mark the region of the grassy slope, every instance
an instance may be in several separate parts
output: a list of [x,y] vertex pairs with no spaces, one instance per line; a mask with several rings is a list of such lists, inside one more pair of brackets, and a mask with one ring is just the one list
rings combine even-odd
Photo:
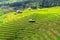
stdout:
[[0,16],[4,14],[4,13],[1,7],[0,9]]
[[[23,11],[23,14],[19,14],[15,15],[14,16],[15,12],[12,12],[12,13],[1,16],[0,18],[3,18],[3,20],[1,24],[0,25],[0,29],[1,27],[0,32],[1,32],[0,35],[0,39],[6,40],[5,39],[7,40],[11,39],[14,40],[60,40],[60,24],[59,26],[60,22],[60,18],[59,20],[60,16],[59,17],[60,13],[60,10],[59,12],[60,8],[60,7],[56,7],[54,8],[47,8],[43,9],[31,10],[27,9]],[[35,20],[37,21],[34,23],[29,23],[28,20],[29,19],[31,18]],[[2,38],[6,38],[4,39]]]

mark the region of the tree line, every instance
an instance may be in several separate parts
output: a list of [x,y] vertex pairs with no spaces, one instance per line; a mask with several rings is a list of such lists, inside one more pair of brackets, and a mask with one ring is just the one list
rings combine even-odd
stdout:
[[[10,7],[19,7],[26,8],[32,6],[36,5],[34,6],[45,7],[51,7],[56,6],[60,6],[60,0],[27,0],[29,1],[17,2],[12,3],[8,4],[10,3],[6,4],[2,4],[3,5],[7,6],[8,5]],[[1,4],[0,5],[1,7]]]

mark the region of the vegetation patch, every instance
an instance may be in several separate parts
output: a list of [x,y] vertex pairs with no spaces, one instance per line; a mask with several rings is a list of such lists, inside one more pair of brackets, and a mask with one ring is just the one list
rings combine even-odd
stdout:
[[[0,16],[0,18],[3,18],[3,23],[0,24],[0,27],[1,28],[0,31],[1,33],[0,33],[0,38],[1,40],[10,40],[11,39],[11,40],[60,40],[59,36],[60,37],[60,12],[58,11],[60,9],[59,7],[56,7],[56,8],[45,8],[45,9],[36,9],[36,10],[32,10],[32,9],[31,10],[27,9],[23,11],[23,13],[21,14],[14,15],[16,12],[11,12],[11,13]],[[31,23],[28,20],[31,19],[35,20],[35,22],[34,23]],[[48,11],[41,11],[41,10],[48,10]],[[5,16],[7,16],[6,18]],[[56,9],[57,8],[57,9]],[[5,17],[5,18],[4,17]]]

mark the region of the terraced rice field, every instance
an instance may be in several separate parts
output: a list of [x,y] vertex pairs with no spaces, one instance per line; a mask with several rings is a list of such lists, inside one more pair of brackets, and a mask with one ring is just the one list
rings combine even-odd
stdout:
[[[41,12],[39,10],[37,11],[38,10],[30,11],[32,10],[28,11],[27,10],[23,12],[25,14],[20,14],[14,15],[15,14],[14,13],[9,16],[9,17],[6,18],[2,21],[4,22],[0,24],[0,29],[1,27],[0,32],[0,39],[3,40],[60,40],[60,13],[59,13],[55,11],[53,14],[53,11],[52,13],[50,9],[50,12],[49,9],[48,10],[49,12]],[[33,19],[37,22],[33,23],[28,22],[29,19]],[[6,19],[11,18],[8,20]],[[12,15],[14,16],[10,17]],[[2,15],[1,19],[3,17]],[[39,12],[38,13],[38,11],[39,11]],[[29,14],[28,15],[28,13],[29,13]],[[43,15],[43,13],[44,13],[44,14]],[[22,15],[23,15],[23,16],[22,17]],[[14,19],[13,20],[13,18],[14,18]]]

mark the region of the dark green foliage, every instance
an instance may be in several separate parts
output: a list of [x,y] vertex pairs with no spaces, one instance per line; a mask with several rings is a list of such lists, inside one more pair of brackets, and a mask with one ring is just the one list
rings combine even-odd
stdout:
[[37,6],[31,6],[31,9],[37,9]]
[[[56,6],[60,6],[60,0],[28,0],[24,1],[20,2],[21,1],[10,3],[6,4],[2,4],[7,6],[8,5],[11,7],[21,7],[22,5],[22,9],[29,8],[27,7],[31,6],[31,3],[38,3],[36,4],[32,4],[38,6],[39,6],[43,8],[46,7],[51,7]],[[28,4],[28,5],[27,6],[27,4]],[[37,5],[37,4],[38,4],[39,5]]]

